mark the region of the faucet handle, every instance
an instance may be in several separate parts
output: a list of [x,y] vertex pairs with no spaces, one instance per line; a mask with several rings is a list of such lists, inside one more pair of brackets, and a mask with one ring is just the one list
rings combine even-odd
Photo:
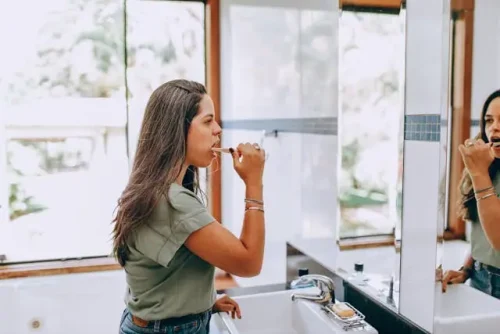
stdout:
[[327,276],[314,274],[308,274],[300,277],[300,281],[307,283],[312,282],[315,286],[319,288],[320,292],[320,296],[313,296],[301,294],[296,294],[292,295],[292,300],[299,298],[311,300],[322,305],[326,305],[331,303],[335,303],[335,285],[333,280]]
[[313,274],[310,274],[302,276],[299,278],[305,282],[311,282],[316,286],[323,292],[328,292],[332,294],[334,293],[335,287],[334,281],[329,277],[322,275]]

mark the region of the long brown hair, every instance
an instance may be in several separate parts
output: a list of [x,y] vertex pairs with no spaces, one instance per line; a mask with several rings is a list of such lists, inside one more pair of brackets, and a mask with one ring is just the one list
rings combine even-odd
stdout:
[[[186,147],[188,131],[192,120],[197,114],[200,102],[206,93],[206,89],[203,85],[196,82],[184,80],[174,80],[163,84],[153,92],[147,104],[142,123],[132,169],[128,183],[118,201],[113,231],[113,254],[121,265],[125,265],[128,253],[127,243],[133,231],[142,225],[151,214],[160,197],[167,196],[170,185],[175,182],[182,170],[186,155]],[[198,168],[190,165],[183,180],[183,186],[196,193],[199,193]]]
[[[458,191],[459,190],[461,197],[458,203],[458,212],[460,217],[464,220],[470,220],[474,222],[478,222],[479,218],[472,180],[466,168],[464,168]],[[483,106],[480,119],[480,132],[476,135],[475,140],[482,139],[486,144],[488,140],[485,129],[485,116],[491,102],[495,99],[500,97],[500,90],[496,90],[488,96]],[[493,180],[500,168],[500,160],[496,158],[489,168],[489,177]]]

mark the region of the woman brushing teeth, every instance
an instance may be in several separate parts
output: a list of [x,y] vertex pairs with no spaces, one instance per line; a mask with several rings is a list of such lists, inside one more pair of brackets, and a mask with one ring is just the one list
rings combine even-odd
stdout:
[[442,281],[445,292],[447,284],[464,283],[467,279],[471,278],[471,286],[497,298],[500,298],[500,200],[497,195],[500,191],[500,89],[488,96],[484,104],[480,121],[480,132],[476,138],[467,140],[459,147],[465,166],[460,188],[461,200],[459,206],[461,218],[472,222],[471,241],[471,252],[467,257],[463,266],[457,271],[452,269],[446,273]]

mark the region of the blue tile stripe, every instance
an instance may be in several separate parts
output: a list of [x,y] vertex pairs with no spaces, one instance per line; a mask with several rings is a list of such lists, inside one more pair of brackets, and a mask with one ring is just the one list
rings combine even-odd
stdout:
[[[303,133],[329,135],[337,135],[338,120],[337,117],[324,117],[320,118],[286,118],[264,119],[240,120],[222,120],[222,128],[227,129],[262,131],[262,130],[295,133]],[[406,115],[404,125],[404,139],[411,141],[425,141],[438,142],[440,139],[440,134],[442,123],[441,118],[439,114],[427,114],[423,115]]]
[[419,141],[438,142],[440,141],[441,123],[441,118],[439,114],[426,114],[424,115],[405,115],[404,130],[404,139],[410,141]]
[[320,118],[286,118],[264,119],[238,120],[222,120],[222,129],[254,130],[257,131],[273,131],[295,133],[303,133],[327,135],[337,135],[338,120],[337,117],[324,117]]
[[[476,127],[480,126],[480,120],[478,119],[471,119],[471,127]],[[441,126],[447,127],[448,125],[448,120],[446,119],[441,119]]]

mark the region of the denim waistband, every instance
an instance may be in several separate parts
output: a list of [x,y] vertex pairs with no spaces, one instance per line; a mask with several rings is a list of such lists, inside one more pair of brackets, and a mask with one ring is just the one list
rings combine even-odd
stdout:
[[212,312],[212,308],[207,310],[199,313],[194,314],[190,314],[183,316],[164,319],[158,320],[144,320],[136,316],[132,315],[132,320],[134,324],[140,327],[146,328],[151,327],[173,326],[180,325],[194,321]]
[[478,271],[482,269],[483,269],[491,273],[496,275],[500,275],[500,268],[495,267],[490,265],[485,264],[478,261],[474,260],[474,270]]

